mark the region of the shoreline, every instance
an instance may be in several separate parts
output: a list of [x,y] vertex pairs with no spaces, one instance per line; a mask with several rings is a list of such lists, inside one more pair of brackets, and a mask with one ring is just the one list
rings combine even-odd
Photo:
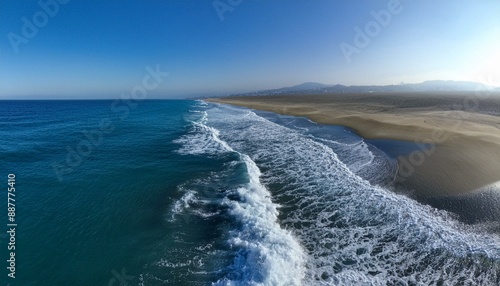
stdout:
[[313,95],[243,96],[207,99],[206,101],[240,106],[294,116],[301,116],[322,124],[339,125],[353,129],[362,137],[369,140],[378,139],[414,142],[426,146],[407,155],[397,157],[399,168],[396,183],[418,196],[429,197],[459,196],[469,194],[500,181],[500,114],[494,114],[495,110],[500,111],[500,97],[484,99],[484,109],[479,103],[479,108],[473,112],[452,109],[469,98],[471,94],[430,94],[345,94]]

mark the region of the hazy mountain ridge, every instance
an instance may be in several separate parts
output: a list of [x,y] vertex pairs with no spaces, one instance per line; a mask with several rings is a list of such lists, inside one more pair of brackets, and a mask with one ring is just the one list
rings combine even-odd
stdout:
[[340,84],[327,84],[311,82],[306,82],[295,86],[251,92],[232,95],[266,95],[289,94],[306,94],[341,93],[360,93],[383,92],[425,92],[466,91],[487,90],[491,90],[496,92],[500,92],[500,87],[494,87],[485,85],[481,83],[465,81],[439,80],[431,80],[413,84],[385,85],[354,85],[348,86]]

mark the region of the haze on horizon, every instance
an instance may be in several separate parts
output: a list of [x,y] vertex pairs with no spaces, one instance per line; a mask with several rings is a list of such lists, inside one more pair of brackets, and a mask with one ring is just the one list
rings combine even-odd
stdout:
[[59,0],[23,1],[9,0],[0,2],[0,99],[33,98],[115,98],[139,84],[147,73],[145,67],[159,68],[170,75],[148,95],[154,98],[175,98],[208,94],[234,93],[291,86],[304,82],[352,85],[378,85],[421,82],[427,80],[468,80],[500,86],[500,29],[498,17],[500,13],[500,1],[490,0],[474,1],[458,0],[432,1],[390,0],[356,1],[252,1],[248,0],[172,1],[103,1]]

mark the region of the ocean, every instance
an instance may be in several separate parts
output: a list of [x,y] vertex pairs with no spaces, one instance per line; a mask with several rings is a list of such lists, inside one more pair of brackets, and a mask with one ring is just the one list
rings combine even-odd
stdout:
[[[317,124],[306,119],[210,103],[199,100],[170,100],[130,103],[103,101],[0,101],[0,178],[4,196],[0,214],[1,229],[0,240],[1,279],[12,286],[97,285],[494,285],[500,284],[500,237],[483,223],[468,224],[461,222],[455,214],[426,205],[388,189],[398,169],[395,159],[373,142],[365,140],[347,128]],[[8,174],[15,174],[15,278],[10,278],[8,242],[12,240],[8,232],[7,188]]]

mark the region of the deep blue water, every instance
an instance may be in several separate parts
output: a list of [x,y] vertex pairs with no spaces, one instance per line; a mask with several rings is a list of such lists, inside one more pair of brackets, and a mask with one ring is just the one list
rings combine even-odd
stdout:
[[[117,106],[111,101],[0,101],[0,177],[5,202],[0,210],[2,279],[13,285],[359,285],[365,281],[369,285],[412,285],[473,284],[494,285],[500,283],[500,245],[498,235],[485,231],[486,226],[461,224],[454,216],[389,191],[385,187],[393,178],[397,167],[387,151],[376,147],[380,142],[367,142],[343,127],[320,125],[304,119],[196,101],[143,101],[132,107]],[[8,279],[6,183],[9,172],[16,176],[16,279]]]

